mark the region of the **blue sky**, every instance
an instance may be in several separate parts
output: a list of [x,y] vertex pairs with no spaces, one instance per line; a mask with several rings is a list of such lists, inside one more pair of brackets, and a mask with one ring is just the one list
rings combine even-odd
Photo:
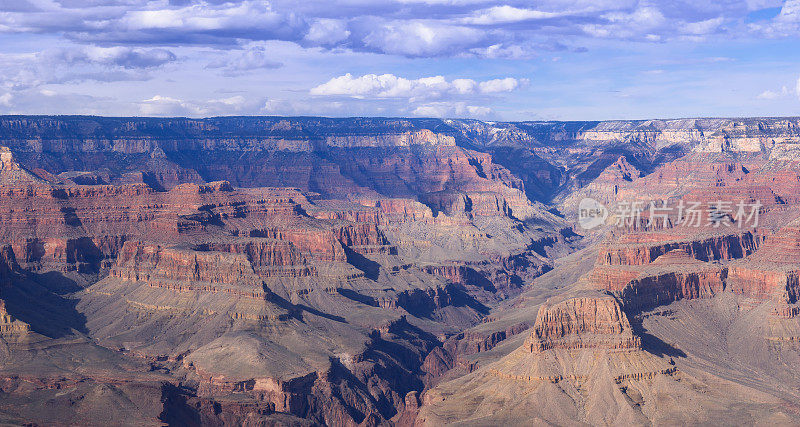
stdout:
[[726,116],[800,116],[800,0],[553,0],[531,1],[457,0],[304,0],[247,1],[133,0],[0,0],[0,114],[77,114],[165,116],[274,115],[471,117],[488,120],[584,120]]

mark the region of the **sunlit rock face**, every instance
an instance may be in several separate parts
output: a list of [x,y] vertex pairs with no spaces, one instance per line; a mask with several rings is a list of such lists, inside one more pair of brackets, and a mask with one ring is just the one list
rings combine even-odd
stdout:
[[[355,118],[351,119],[238,117],[179,119],[14,116],[0,118],[0,372],[0,415],[11,422],[92,424],[127,418],[133,423],[396,425],[551,423],[703,423],[757,419],[787,424],[796,421],[800,328],[800,227],[800,136],[797,119],[702,119],[594,122],[484,122],[472,120]],[[660,218],[647,209],[625,222],[619,209],[632,202],[700,205],[755,206],[757,221],[727,213],[717,225],[705,217],[693,226],[675,209]],[[578,205],[588,197],[609,211],[602,223],[589,231],[576,222]]]

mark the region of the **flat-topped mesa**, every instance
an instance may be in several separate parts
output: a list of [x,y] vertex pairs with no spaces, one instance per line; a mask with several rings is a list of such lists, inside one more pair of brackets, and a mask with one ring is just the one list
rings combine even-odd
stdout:
[[630,323],[621,306],[613,296],[582,296],[570,298],[554,304],[545,303],[540,307],[532,334],[526,341],[525,346],[532,354],[554,349],[575,350],[595,348],[609,350],[637,350],[641,348],[641,339],[634,335]]
[[116,257],[125,240],[125,236],[115,236],[99,236],[95,238],[85,237],[70,238],[66,237],[30,238],[20,238],[12,240],[11,244],[18,263],[26,268],[44,268],[62,271],[76,271],[81,272],[96,271],[108,265],[112,259]]
[[176,194],[199,194],[212,193],[218,191],[233,191],[233,187],[231,186],[230,182],[222,180],[223,181],[216,181],[205,184],[189,183],[181,184],[174,187],[170,190],[171,193]]
[[272,239],[259,239],[243,239],[233,242],[213,242],[197,245],[195,249],[202,252],[212,251],[246,255],[256,273],[262,277],[284,276],[289,277],[302,277],[316,274],[315,268],[309,264],[306,258],[291,242]]
[[797,121],[792,119],[776,119],[763,120],[753,119],[729,119],[715,132],[708,134],[693,150],[697,152],[758,152],[763,150],[765,146],[771,146],[775,144],[797,143],[800,138],[797,127]]
[[[753,191],[748,188],[755,185],[768,187],[768,183],[753,181],[751,170],[756,170],[762,163],[745,164],[710,154],[693,154],[661,165],[652,172],[637,179],[632,175],[636,182],[629,182],[621,178],[603,185],[594,185],[594,189],[600,192],[600,196],[609,192],[609,188],[613,187],[616,200],[631,201],[643,198],[654,200],[662,200],[670,197],[683,196],[686,201],[705,201],[700,195],[685,196],[688,192],[714,189],[720,192],[723,200],[727,200],[726,193],[737,200],[741,200],[743,195]],[[763,196],[764,203],[768,203],[770,197]],[[624,177],[624,170],[620,170],[617,174]],[[603,183],[599,178],[592,183]],[[614,174],[606,174],[608,178]],[[772,194],[772,200],[776,195]],[[713,201],[721,199],[710,199]]]
[[377,225],[383,224],[386,220],[381,209],[377,208],[374,204],[360,203],[343,200],[315,200],[315,206],[305,212],[310,216],[319,219],[338,221],[344,221],[360,223],[371,223]]
[[319,227],[303,227],[300,225],[292,225],[288,226],[275,226],[258,229],[251,229],[245,234],[251,237],[274,239],[289,242],[298,250],[311,260],[324,261],[347,262],[347,257],[341,242],[336,237],[335,233],[330,229]]
[[289,217],[297,216],[302,211],[301,204],[307,202],[306,198],[300,190],[289,188],[266,188],[240,189],[235,191],[228,181],[217,181],[206,184],[198,184],[190,183],[177,185],[167,192],[164,201],[171,210],[180,214],[188,212],[211,212],[223,218],[242,218],[249,215]]
[[398,223],[410,221],[417,221],[434,220],[434,215],[431,208],[415,200],[406,198],[382,198],[378,199],[368,198],[360,198],[357,202],[366,207],[375,208],[379,213],[380,224],[393,223]]
[[123,281],[137,282],[142,281],[153,287],[181,290],[203,290],[211,292],[223,291],[239,295],[262,298],[264,294],[261,280],[255,273],[249,260],[244,254],[196,251],[143,244],[136,241],[128,241],[124,245],[115,264],[108,275]]
[[414,131],[409,131],[394,133],[379,133],[367,134],[359,132],[355,132],[351,134],[345,134],[329,135],[324,137],[324,145],[328,147],[343,148],[372,147],[408,147],[418,145],[447,146],[456,146],[455,138],[451,135],[434,132],[428,129],[421,129]]

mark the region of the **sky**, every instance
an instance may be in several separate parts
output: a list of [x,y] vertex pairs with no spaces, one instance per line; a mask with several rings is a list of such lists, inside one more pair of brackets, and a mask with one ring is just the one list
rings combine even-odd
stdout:
[[88,114],[110,116],[168,116],[269,115],[446,117],[491,120],[594,120],[701,117],[800,116],[800,0],[543,0],[539,1],[449,0],[204,0],[0,0],[0,114]]

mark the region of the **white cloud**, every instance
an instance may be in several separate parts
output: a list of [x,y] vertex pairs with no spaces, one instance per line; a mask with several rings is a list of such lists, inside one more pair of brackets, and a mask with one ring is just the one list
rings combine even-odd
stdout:
[[796,85],[795,92],[799,99],[800,97],[800,78],[798,78]]
[[724,21],[722,17],[718,17],[716,18],[695,22],[684,23],[680,29],[682,33],[693,35],[705,35],[713,33],[721,26]]
[[47,59],[60,60],[69,64],[82,63],[110,66],[119,66],[125,68],[148,68],[162,65],[177,60],[176,55],[168,50],[159,48],[153,49],[134,48],[122,46],[106,47],[89,46],[81,48],[62,49],[42,52]]
[[349,74],[333,78],[327,82],[311,89],[309,94],[320,96],[347,96],[357,98],[408,98],[412,101],[422,99],[432,99],[450,96],[485,94],[492,94],[513,91],[526,81],[509,77],[480,82],[470,79],[457,79],[449,81],[442,76],[427,77],[416,79],[407,79],[391,74],[385,74],[381,75],[371,74],[355,77]]
[[758,100],[759,99],[773,100],[778,98],[781,96],[780,93],[770,90],[766,90],[757,96]]
[[142,114],[148,116],[192,116],[201,114],[201,109],[198,107],[179,99],[160,95],[156,95],[151,98],[144,100],[139,103],[139,109]]
[[329,19],[317,19],[311,26],[304,38],[304,40],[320,45],[327,46],[332,46],[348,38],[351,33],[347,28],[347,23],[341,20]]
[[750,24],[749,29],[753,32],[768,37],[786,37],[797,36],[800,32],[800,0],[786,0],[781,9],[780,13],[775,17],[769,21]]
[[484,31],[464,26],[455,26],[442,23],[417,21],[405,22],[400,21],[383,24],[368,33],[363,39],[365,47],[389,54],[395,54],[416,57],[424,57],[445,55],[450,56],[460,51],[480,44],[487,36]]
[[[510,77],[481,81],[470,79],[457,79],[449,80],[442,76],[425,77],[416,79],[408,79],[391,74],[354,76],[346,73],[312,89],[309,93],[317,99],[324,96],[347,97],[353,99],[344,103],[344,107],[351,111],[366,111],[373,115],[385,110],[394,114],[424,117],[484,117],[492,115],[493,111],[487,104],[497,100],[499,94],[512,92],[527,84],[527,79],[518,79]],[[335,115],[343,115],[340,107]],[[279,107],[273,103],[272,108]]]
[[782,98],[786,98],[796,94],[800,99],[800,77],[797,82],[796,87],[794,91],[790,90],[787,86],[782,86],[781,90],[766,90],[760,93],[757,97],[758,99],[769,100],[774,100]]
[[474,118],[485,117],[493,113],[492,109],[488,107],[468,105],[462,102],[451,103],[445,102],[437,102],[420,105],[412,111],[413,115],[420,117],[434,117],[438,118],[449,117],[453,118],[458,117],[465,117]]
[[455,79],[450,83],[455,91],[460,94],[470,94],[475,92],[477,84],[477,82],[471,79]]
[[485,25],[489,25],[518,22],[529,20],[546,19],[561,16],[564,14],[552,12],[547,12],[536,10],[518,8],[506,5],[501,6],[496,6],[475,12],[472,16],[463,19],[462,22],[468,24]]
[[2,95],[0,95],[0,105],[6,106],[7,107],[11,107],[11,102],[13,97],[11,93],[6,93]]
[[0,53],[0,87],[9,90],[23,90],[49,84],[72,84],[82,82],[98,82],[139,81],[149,80],[153,72],[163,65],[177,60],[177,56],[166,49],[150,49],[123,47],[105,47],[84,46],[80,47],[56,48],[31,53],[13,54]]
[[197,117],[215,115],[250,114],[258,114],[265,101],[261,98],[250,99],[242,95],[238,95],[222,98],[199,100],[185,100],[168,96],[156,95],[150,98],[138,102],[138,110],[140,114],[151,116],[182,116]]
[[222,57],[211,62],[207,66],[207,68],[216,69],[222,69],[225,76],[237,76],[253,70],[270,69],[281,68],[283,64],[275,59],[275,55],[268,51],[267,47],[262,44],[253,44],[248,46],[242,51],[237,51],[231,52]]
[[509,78],[497,79],[481,82],[479,85],[480,92],[486,94],[495,93],[510,92],[518,88],[520,84],[520,81],[514,78],[507,77]]
[[605,22],[596,22],[582,25],[582,30],[591,36],[605,38],[635,38],[640,37],[650,41],[659,41],[662,37],[652,32],[669,22],[658,7],[646,2],[642,2],[633,11],[611,12],[601,15]]
[[119,22],[124,25],[126,29],[133,30],[171,29],[210,31],[225,29],[255,27],[269,28],[284,24],[287,17],[280,13],[273,11],[268,2],[244,1],[240,3],[224,3],[219,6],[203,2],[176,9],[168,8],[149,10],[136,10],[128,12]]

